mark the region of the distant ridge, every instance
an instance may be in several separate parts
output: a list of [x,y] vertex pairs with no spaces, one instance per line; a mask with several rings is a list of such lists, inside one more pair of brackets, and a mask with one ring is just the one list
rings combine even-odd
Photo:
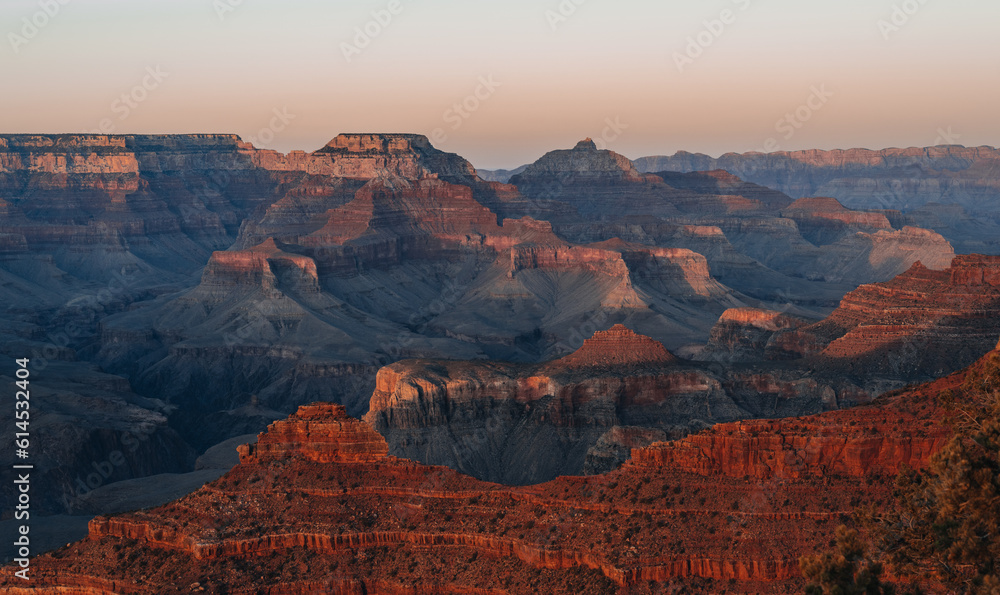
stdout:
[[1000,150],[990,146],[968,147],[956,145],[940,145],[929,147],[894,148],[875,150],[857,148],[853,149],[728,153],[716,158],[704,154],[681,151],[669,156],[649,156],[634,160],[636,168],[643,173],[669,171],[682,173],[722,169],[746,181],[767,186],[796,198],[819,196],[835,197],[847,207],[856,209],[873,208],[913,210],[929,203],[958,204],[973,212],[996,211],[1000,206]]

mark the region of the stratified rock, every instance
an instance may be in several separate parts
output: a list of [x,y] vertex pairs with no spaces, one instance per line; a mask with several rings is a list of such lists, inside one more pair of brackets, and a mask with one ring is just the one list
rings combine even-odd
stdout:
[[655,174],[662,178],[665,183],[677,189],[690,190],[703,195],[717,195],[742,197],[751,201],[755,201],[768,209],[781,209],[791,204],[793,199],[779,191],[763,186],[747,182],[724,170],[714,170],[683,173],[666,171],[659,171]]
[[795,221],[804,238],[817,245],[829,244],[849,233],[860,231],[865,232],[873,232],[883,230],[892,230],[892,226],[885,214],[878,212],[853,211],[846,208],[834,198],[821,197],[817,198],[801,198],[782,210],[780,215]]
[[930,202],[907,213],[906,218],[909,225],[935,230],[948,240],[955,247],[957,254],[1000,254],[1000,224],[986,213],[974,216],[967,209],[958,204],[943,204],[936,202]]
[[679,437],[718,421],[800,414],[867,401],[870,397],[856,386],[833,378],[804,378],[804,370],[743,372],[712,370],[678,360],[658,342],[619,325],[597,333],[572,355],[540,365],[416,360],[399,362],[380,369],[366,418],[388,441],[393,454],[431,464],[444,465],[479,478],[511,484],[539,483],[561,474],[579,474],[587,468],[608,468],[617,462],[608,432],[621,425],[638,434]]
[[751,361],[760,361],[764,359],[785,359],[785,349],[779,345],[772,345],[771,340],[780,331],[799,328],[808,324],[807,320],[787,315],[783,312],[749,308],[726,310],[712,329],[709,341],[704,350],[698,355],[698,359],[730,362]]
[[620,323],[607,330],[595,333],[593,337],[584,341],[583,346],[572,354],[556,361],[552,365],[570,368],[599,367],[626,367],[647,364],[668,364],[676,362],[676,358],[660,343],[648,337],[637,334]]
[[885,283],[863,285],[846,296],[839,307],[826,320],[774,338],[783,343],[789,353],[795,350],[793,344],[809,345],[807,352],[815,352],[817,344],[822,347],[821,361],[813,364],[847,371],[860,377],[905,380],[936,378],[969,365],[983,352],[992,348],[1000,327],[1000,256],[957,256],[950,267],[944,270],[932,270],[917,262],[905,273]]
[[190,590],[281,593],[606,593],[653,594],[681,583],[691,593],[798,591],[804,586],[796,560],[827,547],[834,525],[851,522],[851,512],[861,505],[890,506],[895,475],[904,464],[920,469],[948,437],[936,396],[960,386],[964,373],[887,397],[867,407],[805,418],[720,425],[687,439],[634,449],[632,460],[608,475],[560,478],[537,486],[512,488],[477,481],[447,469],[425,466],[387,456],[378,436],[336,406],[311,405],[261,436],[256,447],[244,447],[240,464],[226,475],[170,505],[92,520],[89,538],[33,560],[30,583],[14,577],[14,565],[0,571],[0,588],[11,593],[169,593],[186,584]]
[[597,475],[610,472],[618,468],[631,457],[632,450],[649,446],[654,443],[668,440],[665,431],[649,428],[615,426],[603,434],[587,452],[583,468],[583,475]]
[[317,403],[300,407],[297,412],[287,419],[274,422],[258,438],[258,442],[239,446],[240,463],[265,464],[293,457],[300,457],[306,460],[319,463],[365,463],[378,461],[388,455],[388,447],[384,439],[368,425],[347,415],[345,406],[327,403]]
[[831,195],[850,208],[892,208],[906,211],[931,202],[940,202],[943,196],[974,211],[995,210],[1000,203],[1000,183],[996,174],[1000,169],[1000,151],[992,147],[967,147],[951,145],[921,148],[870,150],[866,149],[783,151],[771,153],[728,153],[717,158],[681,151],[672,156],[644,157],[635,161],[638,170],[646,172],[670,171],[687,172],[723,169],[747,181],[773,188],[795,198]]
[[670,197],[690,196],[694,193],[678,191],[668,186],[657,176],[640,174],[629,159],[612,151],[598,150],[593,140],[585,139],[572,149],[551,151],[509,180],[526,197],[538,201],[561,201],[570,205],[581,215],[601,218],[615,212],[618,216],[629,214],[650,214],[670,216],[679,214],[677,208],[668,201]]

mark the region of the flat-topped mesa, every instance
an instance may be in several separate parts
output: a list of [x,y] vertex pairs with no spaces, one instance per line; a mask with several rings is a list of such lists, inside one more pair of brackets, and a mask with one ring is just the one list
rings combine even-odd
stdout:
[[318,463],[370,463],[385,459],[388,453],[388,446],[384,438],[369,425],[348,415],[344,406],[331,403],[316,403],[302,406],[289,418],[272,423],[265,432],[259,435],[257,443],[238,446],[241,464],[262,463],[293,458],[299,458]]
[[316,171],[344,177],[370,179],[378,176],[381,171],[409,179],[418,179],[434,173],[450,178],[458,178],[468,181],[479,180],[474,167],[465,159],[457,155],[441,151],[434,147],[425,136],[418,134],[370,134],[353,133],[338,135],[324,147],[309,155],[310,160],[329,160],[329,164],[325,166],[318,162],[309,166]]
[[552,363],[565,367],[591,367],[622,366],[648,364],[663,364],[675,362],[676,358],[659,342],[649,337],[638,334],[621,324],[617,324],[605,331],[598,331],[589,339],[585,340],[583,346],[572,354]]
[[316,153],[402,153],[417,150],[433,150],[429,141],[424,135],[399,133],[387,134],[346,133],[339,135],[333,139],[323,148]]

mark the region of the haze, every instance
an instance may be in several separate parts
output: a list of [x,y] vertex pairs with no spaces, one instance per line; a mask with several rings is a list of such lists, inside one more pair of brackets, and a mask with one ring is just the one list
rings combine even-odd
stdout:
[[[97,131],[120,133],[232,132],[267,148],[315,150],[339,132],[415,132],[429,135],[438,147],[463,155],[480,167],[514,167],[587,136],[631,157],[685,150],[710,153],[779,149],[999,144],[1000,120],[995,114],[1000,88],[995,72],[1000,46],[995,31],[1000,5],[986,1],[850,0],[837,3],[794,2],[790,0],[725,0],[686,2],[585,0],[511,1],[410,0],[269,2],[264,0],[61,0],[5,0],[0,6],[4,91],[0,96],[0,131],[49,133]],[[788,114],[795,118],[780,129],[775,125]],[[356,31],[377,32],[366,42]],[[25,29],[25,18],[43,25]]]

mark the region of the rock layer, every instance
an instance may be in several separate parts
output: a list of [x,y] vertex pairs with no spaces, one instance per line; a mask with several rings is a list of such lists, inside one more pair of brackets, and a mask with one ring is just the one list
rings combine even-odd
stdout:
[[167,593],[182,585],[208,591],[305,593],[312,589],[340,592],[528,593],[548,592],[652,594],[680,583],[693,594],[726,591],[750,593],[801,588],[797,557],[825,548],[835,525],[849,520],[849,512],[862,503],[885,507],[891,495],[892,477],[904,462],[920,468],[947,435],[934,397],[961,384],[962,373],[926,386],[900,392],[868,407],[800,419],[722,425],[684,440],[634,450],[632,461],[616,472],[588,478],[568,477],[532,487],[511,488],[480,482],[443,468],[423,466],[385,455],[386,444],[337,406],[310,405],[261,436],[256,449],[244,448],[240,464],[225,476],[177,502],[151,510],[94,519],[87,539],[33,560],[30,585],[13,577],[11,566],[0,572],[0,586],[12,593]]
[[[617,324],[609,330],[598,332],[573,354],[541,365],[411,360],[390,365],[380,369],[365,419],[389,440],[392,454],[430,464],[444,465],[479,478],[511,484],[539,483],[562,474],[581,474],[590,460],[601,459],[604,469],[621,463],[627,451],[614,446],[613,428],[628,427],[634,432],[678,438],[712,423],[765,416],[796,415],[867,401],[870,397],[858,387],[835,378],[802,378],[803,372],[792,370],[783,373],[715,370],[678,360],[657,342]],[[549,453],[538,459],[537,452]]]

